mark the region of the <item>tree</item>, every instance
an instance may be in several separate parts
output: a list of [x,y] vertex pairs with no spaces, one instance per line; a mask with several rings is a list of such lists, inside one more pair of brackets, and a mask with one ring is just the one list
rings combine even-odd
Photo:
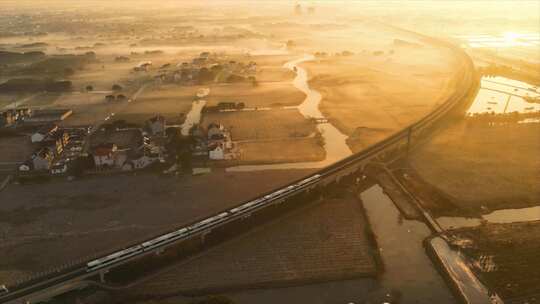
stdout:
[[124,88],[123,87],[117,84],[115,84],[112,86],[112,90],[115,91],[120,91]]
[[295,46],[296,45],[294,41],[292,40],[288,40],[286,43],[286,47],[289,48],[291,48]]
[[252,86],[256,87],[257,85],[258,87],[258,82],[255,76],[250,76],[249,75],[248,80],[251,81]]

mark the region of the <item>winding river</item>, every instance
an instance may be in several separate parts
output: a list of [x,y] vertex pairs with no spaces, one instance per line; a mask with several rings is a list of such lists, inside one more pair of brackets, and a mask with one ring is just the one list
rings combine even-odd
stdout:
[[[328,122],[324,123],[320,123],[316,126],[324,139],[325,159],[321,161],[311,162],[298,162],[277,164],[257,165],[245,165],[230,167],[225,170],[229,171],[253,171],[266,170],[289,169],[306,169],[321,168],[329,165],[352,154],[352,152],[346,142],[347,136],[339,131],[335,126]],[[293,82],[294,87],[306,94],[306,98],[297,108],[302,115],[307,119],[313,118],[318,119],[326,119],[318,108],[322,98],[319,92],[310,88],[308,82],[308,76],[307,71],[298,65],[304,62],[314,60],[314,55],[304,55],[303,57],[284,64],[284,68],[292,70],[296,72],[296,76]]]

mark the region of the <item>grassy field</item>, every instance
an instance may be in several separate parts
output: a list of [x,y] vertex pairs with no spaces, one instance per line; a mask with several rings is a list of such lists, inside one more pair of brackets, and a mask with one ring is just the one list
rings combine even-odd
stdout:
[[211,92],[207,99],[209,106],[213,106],[220,102],[243,102],[248,107],[275,107],[299,105],[304,100],[306,96],[292,85],[290,81],[285,81],[281,82],[262,82],[255,86],[249,83],[229,84],[219,84],[211,86]]
[[[309,84],[324,96],[320,107],[323,113],[336,127],[349,136],[348,143],[353,151],[358,151],[370,145],[422,117],[452,92],[452,77],[454,72],[452,55],[447,51],[425,47],[416,49],[404,48],[394,48],[394,53],[377,56],[367,53],[361,55],[333,57],[310,62],[304,64],[312,77]],[[424,57],[424,61],[417,60]]]
[[459,208],[468,209],[478,209],[483,205],[485,210],[521,207],[536,205],[540,202],[540,146],[540,124],[520,124],[478,127],[468,127],[465,121],[461,121],[446,128],[439,133],[428,143],[412,154],[411,165],[424,180],[452,198],[453,203]]
[[225,242],[195,257],[187,263],[180,263],[176,266],[143,283],[126,290],[129,295],[147,295],[158,296],[198,290],[241,290],[251,286],[284,286],[302,284],[309,282],[339,280],[376,275],[377,266],[373,257],[373,251],[365,230],[368,224],[357,200],[351,194],[341,198],[330,198],[317,202],[313,202],[262,226],[255,230]]
[[252,142],[240,143],[238,147],[240,151],[240,159],[241,164],[256,164],[279,163],[297,162],[320,161],[324,159],[325,155],[324,149],[316,138],[302,138],[300,139],[288,139],[266,142]]
[[312,122],[306,119],[295,109],[289,109],[285,110],[253,111],[223,112],[219,112],[205,113],[202,121],[203,127],[213,122],[220,123],[230,130],[233,140],[238,141],[253,141],[275,139],[285,139],[308,136],[316,133],[316,125]]
[[145,89],[139,97],[118,113],[117,119],[124,119],[135,122],[140,122],[158,114],[162,114],[169,121],[177,121],[188,113],[191,108],[192,102],[196,96],[196,92],[202,87],[196,86],[162,85],[164,86],[151,86]]
[[0,163],[5,162],[9,163],[14,162],[23,162],[31,155],[34,150],[34,146],[32,144],[29,136],[18,135],[20,136],[0,136]]
[[106,61],[86,65],[84,69],[76,72],[76,73],[68,79],[72,81],[74,90],[81,91],[79,90],[84,90],[87,85],[92,85],[95,91],[110,91],[113,84],[119,84],[124,85],[129,80],[135,79],[141,76],[132,73],[131,70],[137,63],[137,61],[120,63],[109,61],[109,58],[104,58]]
[[317,136],[318,132],[314,123],[306,119],[295,109],[285,110],[253,111],[223,112],[204,113],[202,124],[206,126],[213,122],[221,123],[230,130],[233,141],[237,141],[240,152],[239,161],[243,164],[263,164],[289,162],[318,161],[324,159],[325,151]]

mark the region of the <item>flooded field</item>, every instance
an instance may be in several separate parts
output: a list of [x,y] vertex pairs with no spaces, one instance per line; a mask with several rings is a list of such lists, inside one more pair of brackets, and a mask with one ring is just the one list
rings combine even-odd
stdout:
[[437,218],[437,222],[445,229],[456,229],[466,227],[473,227],[481,225],[483,222],[503,224],[504,223],[527,222],[540,220],[540,205],[535,207],[515,209],[508,209],[498,210],[485,215],[480,218],[452,217],[441,217]]
[[483,77],[481,81],[481,88],[475,100],[467,112],[468,115],[487,113],[491,113],[500,114],[516,112],[521,113],[532,113],[540,111],[540,103],[536,102],[529,102],[525,99],[536,99],[540,98],[540,92],[539,88],[523,82],[498,76],[496,77]]
[[487,287],[480,281],[472,271],[465,257],[458,251],[452,250],[445,240],[440,237],[435,237],[429,242],[433,249],[437,254],[449,275],[454,278],[454,281],[464,297],[466,303],[502,304],[504,302],[496,295],[491,293]]
[[503,33],[493,34],[455,35],[452,37],[459,39],[461,42],[462,46],[476,50],[493,50],[499,56],[511,59],[525,59],[529,62],[536,63],[540,63],[540,57],[539,53],[540,47],[540,33],[536,32],[516,32],[508,31]]
[[507,32],[500,35],[481,34],[475,35],[457,35],[454,37],[464,40],[468,47],[475,48],[507,47],[514,47],[519,46],[528,47],[532,47],[540,45],[540,33],[521,33]]

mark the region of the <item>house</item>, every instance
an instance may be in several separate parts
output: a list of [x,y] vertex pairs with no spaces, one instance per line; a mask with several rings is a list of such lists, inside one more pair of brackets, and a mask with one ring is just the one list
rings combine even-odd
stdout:
[[140,62],[137,66],[132,69],[137,72],[140,71],[148,71],[148,69],[152,66],[152,62],[150,61],[146,61],[144,62]]
[[60,129],[49,136],[56,141],[57,148],[58,149],[60,154],[68,144],[70,140],[70,136],[68,132],[62,129]]
[[6,127],[10,126],[14,123],[15,119],[13,115],[12,111],[6,111],[1,113],[0,114],[0,127]]
[[32,156],[32,162],[34,170],[49,170],[51,167],[52,162],[54,157],[53,153],[46,147],[44,147]]
[[146,167],[159,161],[159,158],[145,155],[142,156],[138,158],[134,159],[133,159],[124,163],[122,167],[122,170],[127,171],[142,169]]
[[5,127],[10,126],[16,123],[17,122],[21,122],[31,116],[32,112],[32,110],[28,108],[19,108],[15,109],[10,109],[3,112],[0,112],[0,127]]
[[113,95],[106,95],[105,98],[106,102],[114,102],[116,99],[117,98]]
[[233,151],[233,143],[231,139],[230,134],[224,127],[222,124],[212,123],[208,125],[207,131],[207,135],[206,144],[208,148],[208,155],[209,159],[215,160],[232,159],[235,157]]
[[43,146],[47,146],[56,156],[60,156],[63,152],[66,146],[68,145],[70,137],[68,132],[64,130],[57,130],[51,134],[48,134],[42,142]]
[[58,162],[51,166],[51,170],[50,168],[51,174],[62,174],[66,173],[68,168],[66,163],[62,161],[60,162]]
[[147,125],[149,130],[152,135],[164,134],[165,130],[165,126],[166,122],[164,117],[160,115],[157,115],[147,121]]
[[207,138],[210,140],[214,139],[215,140],[221,139],[224,137],[225,129],[223,125],[215,123],[211,123],[208,125],[207,132]]
[[209,149],[209,159],[214,160],[222,160],[225,158],[224,154],[224,150],[222,144],[217,144],[213,146],[215,147]]
[[33,164],[32,162],[27,160],[28,161],[26,161],[20,165],[18,169],[20,170],[18,171],[29,171],[33,168]]
[[97,146],[93,148],[92,154],[94,158],[94,163],[97,168],[102,168],[113,167],[115,163],[115,157],[117,153],[117,146],[112,143],[105,143]]
[[33,143],[42,142],[46,137],[55,132],[58,130],[58,126],[53,124],[49,125],[47,125],[43,126],[37,130],[34,134],[31,135],[31,142]]

